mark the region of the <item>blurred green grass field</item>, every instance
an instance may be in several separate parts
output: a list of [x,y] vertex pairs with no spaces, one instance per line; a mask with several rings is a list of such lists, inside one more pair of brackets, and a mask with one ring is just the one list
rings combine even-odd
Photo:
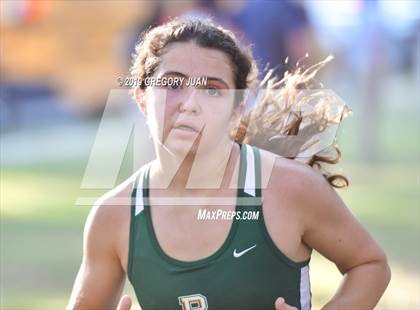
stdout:
[[[63,309],[67,303],[81,259],[83,225],[90,208],[74,206],[77,197],[99,194],[79,189],[86,163],[83,159],[73,161],[46,163],[20,167],[3,167],[1,173],[1,245],[1,284],[0,309]],[[350,188],[338,191],[347,205],[382,246],[388,255],[393,273],[392,281],[377,309],[419,309],[419,202],[418,147],[417,134],[412,127],[413,122],[418,126],[416,114],[405,112],[385,114],[382,124],[383,134],[380,143],[383,153],[377,162],[368,164],[357,160],[356,147],[356,128],[352,127],[350,119],[344,127],[339,140],[344,156],[341,172],[350,179]],[[320,308],[332,295],[338,286],[341,277],[334,265],[315,253],[310,266],[314,309]],[[131,288],[127,285],[126,290],[133,295]]]

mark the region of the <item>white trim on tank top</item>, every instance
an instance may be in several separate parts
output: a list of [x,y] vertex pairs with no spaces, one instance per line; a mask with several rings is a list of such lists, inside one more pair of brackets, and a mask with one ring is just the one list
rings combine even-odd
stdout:
[[252,147],[246,144],[245,143],[246,151],[246,157],[247,161],[246,174],[244,189],[244,192],[254,197],[256,196],[255,185],[255,164],[254,153]]
[[145,169],[142,169],[141,173],[139,175],[138,180],[138,184],[134,185],[138,187],[136,187],[136,199],[135,216],[136,216],[144,209],[143,194],[143,181],[144,177]]
[[300,291],[300,299],[301,309],[304,310],[310,310],[311,306],[311,297],[310,284],[309,265],[308,265],[301,268],[301,272]]

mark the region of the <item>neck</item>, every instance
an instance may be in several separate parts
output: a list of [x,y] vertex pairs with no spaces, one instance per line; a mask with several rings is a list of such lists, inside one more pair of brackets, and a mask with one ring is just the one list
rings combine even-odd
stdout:
[[200,190],[218,189],[228,187],[234,173],[236,163],[239,158],[239,146],[231,140],[223,141],[218,144],[209,151],[191,151],[185,156],[171,154],[169,151],[161,146],[156,147],[157,158],[153,163],[150,171],[152,187],[155,188],[166,189],[171,191],[180,193],[190,190]]

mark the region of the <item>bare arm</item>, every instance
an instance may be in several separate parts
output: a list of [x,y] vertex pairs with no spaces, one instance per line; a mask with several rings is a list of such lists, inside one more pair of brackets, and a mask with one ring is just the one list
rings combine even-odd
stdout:
[[116,232],[117,226],[115,222],[115,206],[98,205],[92,208],[85,225],[84,235],[83,258],[81,266],[78,273],[67,309],[115,309],[123,288],[125,276],[116,250],[116,246],[118,235]]
[[305,178],[304,187],[308,190],[304,197],[306,229],[302,240],[308,245],[336,264],[343,276],[341,284],[333,297],[322,309],[373,309],[383,294],[390,280],[391,275],[386,256],[384,252],[367,231],[355,218],[335,191],[320,175],[313,173]]

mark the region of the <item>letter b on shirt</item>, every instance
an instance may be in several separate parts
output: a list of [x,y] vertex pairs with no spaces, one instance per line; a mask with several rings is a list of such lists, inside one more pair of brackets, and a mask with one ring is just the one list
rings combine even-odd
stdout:
[[183,310],[207,310],[208,308],[207,299],[204,295],[200,294],[194,294],[190,295],[182,296],[178,297],[179,303],[182,307]]

